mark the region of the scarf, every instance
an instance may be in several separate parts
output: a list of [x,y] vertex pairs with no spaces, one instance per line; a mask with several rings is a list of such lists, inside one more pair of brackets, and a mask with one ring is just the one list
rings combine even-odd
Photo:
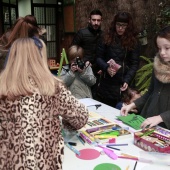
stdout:
[[170,62],[166,62],[162,61],[160,57],[159,56],[158,54],[154,59],[153,68],[154,66],[154,72],[156,77],[160,82],[165,83],[170,83]]

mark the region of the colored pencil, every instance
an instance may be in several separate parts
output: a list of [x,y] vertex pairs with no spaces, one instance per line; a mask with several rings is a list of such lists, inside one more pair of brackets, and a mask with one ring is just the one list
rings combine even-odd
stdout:
[[124,156],[118,156],[118,158],[128,159],[135,160],[136,160],[137,162],[138,158],[135,158]]
[[106,144],[106,146],[127,146],[129,144],[118,144],[108,143],[110,144]]
[[137,161],[136,160],[133,170],[135,170],[137,165]]
[[120,152],[120,149],[110,146],[107,146],[107,147],[115,150],[119,150]]

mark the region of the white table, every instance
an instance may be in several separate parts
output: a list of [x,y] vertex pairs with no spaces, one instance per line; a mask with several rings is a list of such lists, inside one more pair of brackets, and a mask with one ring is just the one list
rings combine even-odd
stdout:
[[[65,151],[64,156],[63,170],[93,170],[96,165],[103,163],[112,163],[118,165],[122,170],[126,170],[129,165],[129,170],[133,170],[136,161],[134,160],[124,159],[118,158],[117,160],[113,160],[106,155],[100,155],[97,159],[91,160],[82,160],[76,157],[74,152],[73,152],[65,146],[64,153]],[[79,101],[83,102],[86,106],[92,105],[98,103],[102,104],[101,105],[96,111],[96,106],[92,106],[88,107],[89,111],[97,113],[103,116],[112,121],[114,121],[116,117],[120,115],[120,111],[114,108],[99,102],[92,99],[84,99]],[[140,154],[145,152],[133,144],[133,133],[130,135],[125,136],[127,137],[118,137],[116,141],[118,143],[128,143],[128,146],[124,146],[118,147],[116,148],[120,148],[123,152],[131,154],[131,155],[140,156]],[[170,166],[166,166],[158,164],[154,165],[156,164],[145,163],[138,161],[136,168],[136,170],[161,170],[159,169],[166,170],[170,170]],[[78,137],[74,137],[70,140],[77,143],[76,149],[79,150],[85,148],[98,148],[88,144],[82,145],[77,138]],[[123,124],[123,126],[127,126],[125,125]],[[170,160],[170,156],[169,154],[169,158]]]

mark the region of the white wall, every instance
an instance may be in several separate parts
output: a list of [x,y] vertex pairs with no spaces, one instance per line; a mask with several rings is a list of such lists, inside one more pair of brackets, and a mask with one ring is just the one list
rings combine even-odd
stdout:
[[18,9],[19,17],[24,17],[26,15],[31,14],[31,0],[19,0],[18,3]]

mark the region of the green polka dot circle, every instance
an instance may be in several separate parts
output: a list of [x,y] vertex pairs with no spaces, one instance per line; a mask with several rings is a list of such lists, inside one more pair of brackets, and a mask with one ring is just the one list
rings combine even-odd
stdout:
[[108,163],[103,163],[98,165],[92,170],[120,170],[122,169],[118,166],[114,164]]

